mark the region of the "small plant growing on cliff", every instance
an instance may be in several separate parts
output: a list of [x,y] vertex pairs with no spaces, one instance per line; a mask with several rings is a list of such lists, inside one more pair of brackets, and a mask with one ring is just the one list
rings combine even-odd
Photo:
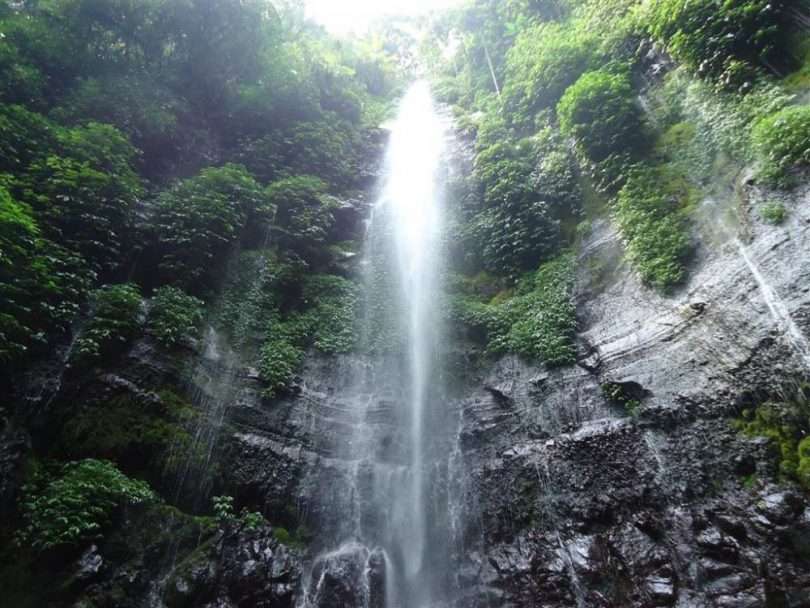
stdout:
[[41,471],[34,474],[32,481],[23,487],[22,514],[25,524],[18,536],[18,542],[30,543],[36,551],[44,551],[52,548],[75,546],[85,541],[100,537],[113,520],[114,511],[124,505],[153,501],[157,499],[146,482],[127,477],[109,461],[87,459],[65,464],[53,472]]
[[790,106],[759,121],[755,126],[752,134],[754,146],[761,162],[760,175],[763,180],[780,185],[789,185],[789,171],[795,168],[805,168],[810,166],[810,106]]
[[170,348],[176,345],[183,337],[193,335],[199,328],[203,319],[203,301],[177,288],[170,286],[165,286],[156,290],[151,302],[147,323],[147,329],[163,346]]
[[268,523],[262,514],[258,512],[252,512],[243,507],[241,511],[237,514],[234,507],[234,499],[230,496],[223,495],[213,497],[212,501],[214,513],[221,529],[234,529],[238,531],[255,531]]
[[611,382],[607,382],[601,385],[601,390],[603,395],[607,401],[624,409],[629,415],[634,416],[637,414],[641,404],[640,400],[629,391],[623,383]]
[[769,203],[762,206],[760,210],[760,215],[763,221],[772,225],[778,225],[783,223],[787,214],[785,207],[780,203]]
[[777,449],[779,456],[779,472],[783,478],[795,481],[810,490],[810,386],[803,385],[789,393],[789,397],[782,401],[766,402],[753,409],[743,410],[741,417],[733,421],[733,426],[746,435],[764,437],[768,438]]

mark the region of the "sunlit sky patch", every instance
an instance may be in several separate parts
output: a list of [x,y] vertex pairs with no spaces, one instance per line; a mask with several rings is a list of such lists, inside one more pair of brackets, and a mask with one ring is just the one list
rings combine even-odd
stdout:
[[336,34],[357,33],[363,32],[373,21],[386,16],[413,16],[460,4],[461,0],[306,0],[307,14],[316,21],[322,24],[331,32]]

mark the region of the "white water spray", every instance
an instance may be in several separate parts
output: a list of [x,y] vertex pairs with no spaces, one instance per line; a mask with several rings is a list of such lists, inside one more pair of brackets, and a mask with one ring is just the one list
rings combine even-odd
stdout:
[[[443,412],[432,408],[438,401],[439,287],[442,180],[442,162],[446,123],[436,111],[427,83],[417,83],[406,93],[391,128],[381,193],[368,223],[363,264],[365,314],[358,330],[369,350],[351,356],[355,372],[331,404],[335,419],[351,430],[328,448],[329,453],[339,455],[334,467],[344,479],[329,493],[330,511],[338,517],[324,518],[318,533],[323,542],[304,581],[298,608],[323,608],[334,605],[338,588],[342,604],[360,608],[419,608],[435,605],[445,588],[447,542],[437,534],[435,519],[427,514],[436,508],[437,458],[446,463],[449,450],[444,452]],[[311,473],[318,478],[321,468]]]
[[435,328],[433,310],[437,291],[436,258],[440,221],[438,209],[437,172],[443,144],[443,126],[435,111],[427,83],[418,83],[409,90],[402,103],[399,115],[392,131],[389,153],[389,175],[380,204],[390,206],[399,265],[402,303],[407,316],[407,339],[409,361],[408,400],[410,411],[410,489],[408,499],[410,514],[409,530],[401,536],[407,574],[413,575],[420,571],[425,545],[424,465],[423,459],[424,411],[432,350],[431,343]]

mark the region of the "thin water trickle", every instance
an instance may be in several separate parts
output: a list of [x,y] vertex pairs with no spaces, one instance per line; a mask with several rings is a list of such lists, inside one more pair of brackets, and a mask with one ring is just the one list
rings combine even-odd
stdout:
[[763,275],[759,268],[749,255],[745,246],[739,239],[735,239],[735,243],[741,256],[755,281],[772,317],[779,328],[783,330],[784,334],[797,354],[801,357],[806,368],[810,369],[810,343],[799,328],[783,301]]
[[703,202],[707,236],[721,243],[732,242],[755,282],[772,318],[802,362],[806,369],[810,369],[810,342],[798,326],[784,301],[778,294],[749,253],[748,247],[739,236],[740,232],[739,221],[733,213],[717,199],[710,197]]

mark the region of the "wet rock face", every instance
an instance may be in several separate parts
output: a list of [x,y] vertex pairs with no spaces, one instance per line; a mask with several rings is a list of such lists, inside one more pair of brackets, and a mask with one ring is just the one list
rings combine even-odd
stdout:
[[165,591],[167,608],[178,608],[202,606],[242,608],[264,606],[268,608],[291,608],[299,585],[300,561],[296,554],[276,540],[268,528],[258,532],[227,533],[216,539],[210,548],[173,576],[168,583]]
[[126,526],[83,551],[68,567],[65,578],[70,584],[70,594],[66,586],[55,595],[53,606],[94,606],[102,608],[182,608],[221,607],[244,608],[291,608],[300,583],[301,561],[298,552],[280,543],[268,525],[255,530],[201,527],[191,518],[164,508],[145,508],[126,515]]
[[[577,291],[579,363],[552,371],[508,356],[496,361],[478,360],[460,345],[452,395],[432,401],[430,410],[458,420],[458,433],[433,454],[429,464],[439,472],[430,498],[436,527],[444,530],[455,579],[443,607],[628,608],[810,607],[810,501],[806,493],[778,481],[775,455],[767,441],[740,436],[728,422],[752,396],[772,393],[785,380],[809,373],[732,239],[703,234],[690,282],[666,298],[641,286],[623,262],[618,238],[607,222],[598,224],[582,248]],[[148,526],[135,517],[125,527],[144,530],[139,539],[113,537],[78,554],[69,575],[80,598],[98,607],[292,607],[305,591],[318,596],[321,607],[384,607],[386,568],[382,555],[335,555],[326,568],[322,552],[339,540],[347,515],[335,508],[358,475],[346,441],[354,423],[344,402],[352,378],[366,372],[361,358],[312,356],[306,361],[296,393],[271,402],[263,399],[256,375],[247,366],[233,374],[234,389],[213,449],[215,487],[258,509],[273,523],[317,533],[303,556],[279,543],[269,529],[206,536],[163,514]],[[61,401],[85,405],[123,394],[147,403],[157,387],[187,383],[193,352],[168,357],[147,340],[139,341],[111,371],[84,379],[42,370],[42,390],[31,398],[32,428],[53,416]],[[753,226],[746,251],[798,327],[810,336],[810,187],[795,191],[788,220],[780,227]],[[12,502],[29,437],[4,423],[0,440],[0,506]],[[380,394],[369,411],[380,461],[389,464],[400,440],[393,430],[397,394]],[[340,213],[347,231],[361,213],[362,201],[348,201]],[[639,403],[632,413],[606,395],[606,386]],[[59,377],[62,397],[51,403],[51,383]],[[357,517],[375,517],[370,507]]]
[[[810,606],[810,559],[807,523],[810,505],[806,492],[778,480],[777,457],[767,440],[740,436],[728,422],[756,395],[772,394],[783,382],[807,376],[807,360],[778,312],[786,311],[805,336],[810,334],[810,207],[810,187],[793,193],[791,222],[781,228],[753,225],[746,250],[752,270],[729,235],[704,235],[689,284],[666,298],[641,287],[621,261],[618,240],[607,223],[596,227],[582,254],[578,291],[580,362],[576,368],[547,371],[508,357],[492,365],[470,366],[468,394],[459,400],[463,422],[460,435],[466,474],[466,520],[480,522],[467,530],[463,572],[474,573],[475,589],[458,606],[629,607]],[[607,387],[638,404],[631,413],[613,400]],[[769,283],[764,286],[754,277],[755,269]]]

